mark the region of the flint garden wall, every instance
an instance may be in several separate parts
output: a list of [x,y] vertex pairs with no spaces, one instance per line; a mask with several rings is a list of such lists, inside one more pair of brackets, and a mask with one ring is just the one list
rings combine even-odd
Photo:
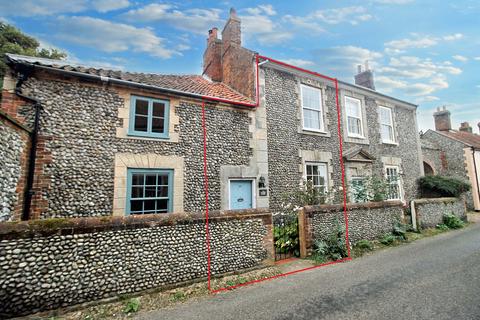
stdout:
[[[349,228],[349,242],[354,243],[362,239],[372,240],[378,238],[386,233],[391,232],[395,223],[402,222],[404,218],[403,205],[402,201],[385,201],[381,202],[353,203],[347,205],[347,209]],[[306,206],[299,213],[299,223],[300,245],[301,256],[304,257],[312,253],[315,239],[326,239],[330,234],[336,230],[336,223],[345,227],[343,204],[329,205]]]
[[464,198],[447,197],[443,198],[427,198],[414,200],[414,207],[416,219],[416,225],[422,228],[427,228],[434,227],[439,224],[443,223],[443,216],[446,214],[452,214],[463,220],[466,220],[466,204]]
[[[187,282],[207,277],[207,259],[205,221],[204,215],[170,214],[121,217],[34,220],[29,222],[1,223],[0,231],[0,318],[27,314],[139,291]],[[269,211],[257,209],[213,213],[210,218],[211,250],[211,269],[214,276],[229,272],[270,264],[273,258],[272,217]]]

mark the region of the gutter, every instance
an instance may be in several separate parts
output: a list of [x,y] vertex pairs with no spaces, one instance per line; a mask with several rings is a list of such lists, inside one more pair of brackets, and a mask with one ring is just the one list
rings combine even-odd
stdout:
[[28,175],[27,174],[26,188],[24,196],[24,202],[23,211],[21,215],[21,220],[29,220],[30,216],[30,212],[32,200],[34,194],[33,185],[35,174],[35,168],[37,152],[37,148],[38,136],[40,120],[40,113],[42,109],[42,106],[39,100],[29,96],[23,94],[22,91],[21,86],[28,78],[31,72],[30,67],[29,69],[20,71],[20,75],[19,79],[16,84],[15,89],[15,94],[20,97],[31,102],[33,102],[35,110],[34,124],[33,129],[30,134],[31,136],[31,146],[29,154]]

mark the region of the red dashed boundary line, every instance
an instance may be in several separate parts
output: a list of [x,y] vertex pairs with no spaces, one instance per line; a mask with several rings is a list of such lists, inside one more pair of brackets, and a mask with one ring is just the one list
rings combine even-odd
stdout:
[[[202,120],[203,142],[204,189],[205,193],[206,218],[205,229],[206,237],[207,259],[208,289],[211,294],[215,294],[221,292],[252,284],[274,279],[330,265],[341,263],[352,260],[349,242],[348,220],[347,205],[347,197],[345,185],[345,172],[343,158],[343,141],[341,129],[341,111],[339,99],[338,79],[329,77],[322,74],[298,67],[261,55],[255,55],[256,71],[256,102],[252,104],[245,103],[224,99],[202,96]],[[337,115],[339,143],[339,152],[341,171],[343,195],[343,210],[345,222],[345,239],[347,247],[348,257],[343,259],[318,265],[289,272],[273,276],[247,282],[214,290],[211,287],[211,250],[210,241],[209,218],[209,200],[207,160],[207,131],[206,120],[205,101],[213,101],[227,103],[239,106],[257,108],[260,102],[259,91],[259,63],[260,59],[309,74],[333,82],[335,87],[335,99],[337,111]]]

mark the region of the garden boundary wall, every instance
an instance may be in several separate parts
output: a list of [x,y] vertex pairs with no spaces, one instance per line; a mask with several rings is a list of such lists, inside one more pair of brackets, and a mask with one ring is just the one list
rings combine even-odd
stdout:
[[441,198],[423,198],[412,201],[412,220],[416,218],[416,223],[413,225],[423,228],[431,228],[443,223],[443,216],[446,214],[452,214],[465,221],[467,220],[466,211],[466,202],[464,198],[446,197]]
[[[167,287],[177,284],[183,284],[207,277],[207,260],[205,214],[170,214],[118,217],[33,220],[22,222],[6,222],[0,224],[0,318],[23,315],[141,291],[149,289]],[[210,212],[209,221],[212,276],[272,264],[273,260],[273,245],[272,214],[266,209],[250,209],[236,211]]]
[[[349,235],[349,239],[352,244],[363,239],[372,240],[378,238],[386,233],[391,232],[396,222],[403,222],[404,218],[403,203],[400,201],[384,201],[382,202],[350,203],[346,205],[348,217]],[[336,230],[336,225],[343,226],[345,225],[343,209],[343,204],[336,204],[332,205],[327,205],[307,206],[301,209],[298,214],[299,224],[299,230],[300,252],[301,257],[306,257],[312,253],[315,240],[320,239],[324,240]]]

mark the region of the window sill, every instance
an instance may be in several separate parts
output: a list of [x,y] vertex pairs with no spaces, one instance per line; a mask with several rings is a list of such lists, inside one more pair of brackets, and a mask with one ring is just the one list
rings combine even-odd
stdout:
[[368,138],[366,137],[361,138],[349,136],[347,135],[348,136],[343,136],[344,138],[344,142],[346,142],[356,144],[366,145],[370,145],[370,142]]
[[347,134],[348,139],[349,138],[362,140],[366,140],[366,137],[365,136],[357,135]]
[[403,202],[403,199],[386,199],[385,201],[391,202],[394,201],[399,201]]
[[331,136],[330,132],[326,131],[324,131],[312,129],[301,128],[299,131],[299,133],[303,134],[321,136],[325,137],[329,137]]
[[136,133],[128,132],[127,135],[128,138],[136,139],[136,138],[152,140],[170,140],[170,137],[167,135],[163,135],[159,136],[148,134],[149,133],[144,134],[140,133]]
[[390,141],[382,141],[382,144],[390,145],[394,146],[398,146],[399,144],[398,142]]

